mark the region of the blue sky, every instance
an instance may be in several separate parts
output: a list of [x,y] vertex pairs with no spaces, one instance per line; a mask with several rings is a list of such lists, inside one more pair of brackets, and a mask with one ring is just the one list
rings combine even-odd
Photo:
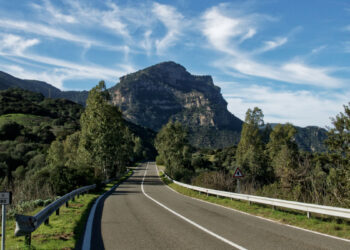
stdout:
[[289,122],[299,126],[316,125],[322,127],[331,125],[330,117],[335,117],[350,100],[350,2],[346,0],[300,0],[228,1],[224,2],[204,0],[142,1],[119,1],[115,0],[99,1],[67,1],[41,0],[33,1],[11,0],[0,0],[0,69],[21,78],[45,81],[63,90],[88,90],[104,78],[109,88],[118,82],[121,76],[163,61],[174,61],[185,66],[190,73],[201,75],[211,75],[227,101],[229,110],[243,120],[246,110],[258,106],[263,110],[266,122]]

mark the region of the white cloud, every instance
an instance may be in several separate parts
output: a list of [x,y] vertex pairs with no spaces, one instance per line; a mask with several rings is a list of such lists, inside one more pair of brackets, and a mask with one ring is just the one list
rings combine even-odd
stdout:
[[178,40],[182,33],[183,26],[185,26],[184,19],[183,15],[178,12],[174,7],[157,3],[154,2],[152,11],[155,16],[162,22],[167,29],[166,35],[161,39],[156,40],[156,48],[158,53],[162,53],[169,47],[174,45],[177,40]]
[[42,12],[47,13],[47,15],[45,15],[45,21],[50,22],[66,23],[70,24],[77,23],[77,21],[75,17],[71,15],[63,14],[59,9],[52,5],[50,1],[46,0],[42,0],[42,5],[34,3],[31,6],[38,10]]
[[243,74],[257,77],[261,77],[294,84],[312,85],[313,86],[325,88],[338,88],[344,85],[344,82],[340,79],[338,79],[329,75],[334,69],[330,68],[312,67],[301,62],[288,62],[284,64],[276,66],[272,66],[267,64],[263,64],[249,59],[240,58],[236,59],[222,61],[221,66],[224,67],[235,70]]
[[[122,12],[115,3],[108,3],[108,7],[109,6],[111,10],[109,11],[102,12],[102,25],[112,30],[117,34],[119,34],[125,38],[130,40],[130,36],[129,34],[127,25],[118,18],[123,14],[121,14]],[[101,17],[97,17],[99,21],[99,19]]]
[[88,39],[85,37],[78,36],[57,28],[51,27],[37,23],[21,21],[16,20],[16,21],[8,19],[0,19],[0,27],[1,27],[6,30],[15,30],[37,35],[49,37],[56,38],[68,41],[80,43],[85,44],[97,44],[97,42],[96,41],[92,41]]
[[45,37],[59,39],[80,44],[81,44],[85,47],[90,47],[91,45],[103,48],[107,50],[123,51],[125,47],[121,46],[110,45],[100,41],[84,36],[80,35],[76,35],[58,27],[50,26],[45,25],[38,23],[23,21],[17,21],[9,19],[0,19],[0,27],[5,30],[18,31],[29,34],[33,34]]
[[[335,117],[338,113],[342,111],[342,105],[348,102],[349,93],[345,93],[341,95],[332,93],[326,93],[318,94],[308,91],[298,91],[278,90],[268,87],[255,85],[249,86],[236,83],[221,83],[217,84],[225,91],[224,97],[228,103],[228,110],[243,120],[245,119],[245,113],[248,108],[253,108],[257,106],[263,110],[265,122],[276,123],[283,123],[290,122],[297,126],[309,126],[314,125],[322,127],[329,126],[331,125],[330,117]],[[224,89],[234,89],[234,94],[230,94],[232,91]]]
[[18,55],[22,54],[25,50],[40,43],[41,42],[37,39],[25,39],[19,36],[18,36],[11,34],[0,34],[0,51],[4,51],[12,53]]
[[144,34],[144,38],[142,42],[141,40],[140,46],[145,50],[147,55],[150,56],[152,48],[153,47],[152,44],[151,38],[152,32],[151,30],[147,30]]
[[257,54],[272,50],[283,45],[288,41],[288,37],[281,37],[265,42],[265,46],[257,49],[245,50],[240,47],[241,43],[247,37],[252,38],[256,32],[259,15],[241,15],[232,14],[229,16],[225,14],[224,6],[220,5],[207,10],[202,17],[203,23],[201,32],[205,35],[213,49],[224,53],[222,58],[213,64],[224,71],[236,71],[231,73],[238,73],[250,76],[259,77],[290,83],[309,85],[327,88],[338,88],[344,86],[344,81],[331,75],[336,69],[334,68],[320,67],[308,65],[302,61],[287,60],[284,62],[275,63],[261,62],[253,57]]
[[324,50],[324,49],[328,47],[325,45],[321,45],[323,46],[320,46],[316,48],[314,48],[311,52],[311,54],[317,54]]
[[[119,65],[115,65],[113,68],[103,67],[93,64],[88,64],[76,63],[54,58],[30,53],[32,54],[25,53],[25,49],[28,47],[22,45],[20,52],[14,48],[10,47],[12,49],[7,49],[9,46],[5,46],[5,50],[0,47],[0,56],[17,63],[17,65],[28,65],[32,68],[41,68],[41,72],[25,69],[19,66],[13,65],[9,66],[6,64],[0,65],[4,70],[8,70],[9,73],[21,78],[41,80],[41,81],[45,81],[61,89],[63,88],[63,82],[67,80],[78,79],[103,79],[107,81],[111,81],[116,82],[118,78],[128,73],[135,71],[135,69],[132,65],[125,63]],[[15,44],[23,42],[26,45],[33,44],[29,39],[27,43],[23,38],[13,36],[9,38],[4,38],[10,41],[9,43],[2,42],[2,44],[12,44],[11,46],[15,46]],[[127,54],[128,48],[125,48]]]
[[281,37],[277,38],[275,40],[267,41],[264,43],[266,45],[258,51],[260,52],[265,52],[271,50],[272,50],[285,44],[288,40],[288,38],[286,37]]

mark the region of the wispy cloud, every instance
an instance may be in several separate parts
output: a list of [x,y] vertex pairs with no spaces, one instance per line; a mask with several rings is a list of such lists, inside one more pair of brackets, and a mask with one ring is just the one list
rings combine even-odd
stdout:
[[40,40],[36,39],[25,39],[19,36],[11,34],[0,34],[0,51],[5,51],[9,53],[11,53],[15,55],[19,55],[23,54],[24,51],[31,47],[36,45],[40,43]]
[[202,29],[203,34],[206,36],[212,46],[217,50],[227,53],[234,56],[238,56],[240,54],[236,47],[241,42],[245,40],[253,37],[256,33],[256,28],[252,26],[251,22],[249,17],[237,17],[233,18],[225,15],[224,16],[221,5],[217,7],[214,7],[206,11],[202,17],[203,22]]
[[34,70],[26,70],[21,67],[13,65],[10,68],[5,65],[1,65],[4,69],[8,68],[10,72],[14,73],[17,77],[30,78],[37,76],[40,80],[47,81],[59,88],[63,88],[63,81],[70,79],[95,79],[97,78],[116,82],[118,77],[134,71],[136,70],[132,65],[123,63],[112,68],[92,64],[86,65],[80,63],[76,63],[51,57],[43,56],[33,53],[29,53],[25,50],[39,43],[39,40],[35,39],[26,39],[17,35],[7,34],[3,34],[0,38],[0,56],[6,57],[9,60],[21,64],[28,64],[29,61],[32,66],[38,66],[43,65],[46,70],[38,73]]
[[328,93],[317,94],[309,91],[302,90],[298,91],[278,90],[270,87],[266,87],[259,85],[254,85],[248,86],[243,84],[226,82],[228,83],[219,83],[219,85],[226,93],[230,91],[224,89],[235,89],[235,94],[224,94],[224,97],[228,103],[228,109],[240,118],[244,120],[247,109],[257,106],[263,110],[265,117],[265,122],[276,123],[282,123],[291,122],[295,125],[300,126],[308,126],[317,124],[323,127],[331,125],[330,117],[335,117],[342,109],[342,105],[348,101],[348,93],[339,94],[326,92]]
[[343,80],[330,76],[330,74],[336,70],[332,68],[312,67],[301,62],[288,62],[281,65],[275,65],[273,66],[261,63],[248,59],[238,58],[240,59],[225,60],[221,61],[218,65],[237,71],[240,73],[251,76],[266,78],[278,81],[295,84],[310,85],[322,88],[338,88],[344,85]]
[[166,35],[161,39],[156,40],[156,48],[158,53],[163,53],[168,47],[173,46],[175,42],[179,39],[182,33],[182,29],[185,24],[183,15],[178,12],[174,7],[167,5],[156,3],[154,3],[152,11],[155,16],[162,22],[167,29]]
[[64,40],[72,42],[79,43],[87,45],[92,45],[90,44],[102,46],[99,42],[87,38],[82,36],[79,36],[58,28],[54,28],[49,26],[38,23],[24,21],[5,19],[0,19],[0,27],[4,29],[4,30],[8,30],[13,31],[13,30],[20,31],[25,33],[38,35],[41,36],[55,38]]
[[41,0],[42,4],[32,3],[31,6],[38,11],[42,13],[48,14],[49,15],[45,15],[45,21],[48,22],[68,23],[69,24],[76,23],[77,21],[75,17],[71,15],[65,14],[60,10],[58,8],[51,4],[51,2],[47,0]]
[[331,75],[336,69],[332,68],[312,66],[302,61],[296,61],[292,59],[281,62],[270,63],[265,61],[263,63],[253,57],[257,54],[275,49],[283,45],[288,41],[288,37],[279,37],[266,42],[262,48],[247,50],[241,48],[240,43],[246,37],[252,38],[253,34],[257,31],[256,23],[260,16],[256,14],[232,16],[227,16],[221,5],[210,9],[204,13],[203,18],[204,23],[202,27],[202,31],[212,48],[220,52],[224,52],[221,59],[217,60],[214,64],[222,69],[231,70],[245,75],[270,79],[289,83],[309,85],[328,88],[338,88],[344,85],[344,81]]
[[322,45],[322,46],[317,47],[312,50],[311,53],[313,54],[317,54],[321,52],[322,51],[328,47],[326,45]]
[[287,44],[288,38],[286,37],[280,37],[273,40],[264,42],[264,46],[260,49],[257,51],[260,53],[272,50],[285,44],[286,42]]

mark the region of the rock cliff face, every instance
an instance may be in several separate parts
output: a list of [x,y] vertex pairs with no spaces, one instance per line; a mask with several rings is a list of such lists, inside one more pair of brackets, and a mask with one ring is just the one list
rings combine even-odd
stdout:
[[170,120],[175,121],[179,121],[189,129],[190,140],[194,146],[205,147],[222,147],[237,143],[242,125],[242,121],[230,113],[227,109],[227,104],[220,92],[220,88],[214,85],[211,76],[198,76],[192,75],[182,66],[173,62],[164,62],[125,76],[120,78],[120,82],[115,86],[110,89],[113,104],[118,105],[121,109],[126,119],[134,123],[157,131]]

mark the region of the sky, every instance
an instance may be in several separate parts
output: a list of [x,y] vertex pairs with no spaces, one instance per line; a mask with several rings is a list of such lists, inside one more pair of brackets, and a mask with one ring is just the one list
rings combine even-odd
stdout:
[[150,1],[86,0],[64,0],[60,1],[48,0],[25,1],[21,0],[0,0],[0,70],[21,78],[45,81],[63,90],[89,90],[101,80],[105,80],[107,87],[115,86],[121,76],[164,61],[174,61],[182,65],[191,73],[197,75],[212,75],[215,85],[219,86],[231,113],[244,120],[247,109],[257,107],[262,108],[265,122],[276,123],[291,123],[298,126],[307,126],[314,125],[322,127],[332,126],[330,119],[343,111],[343,105],[347,105],[350,99],[350,1],[346,0],[237,0],[233,1],[195,0]]

